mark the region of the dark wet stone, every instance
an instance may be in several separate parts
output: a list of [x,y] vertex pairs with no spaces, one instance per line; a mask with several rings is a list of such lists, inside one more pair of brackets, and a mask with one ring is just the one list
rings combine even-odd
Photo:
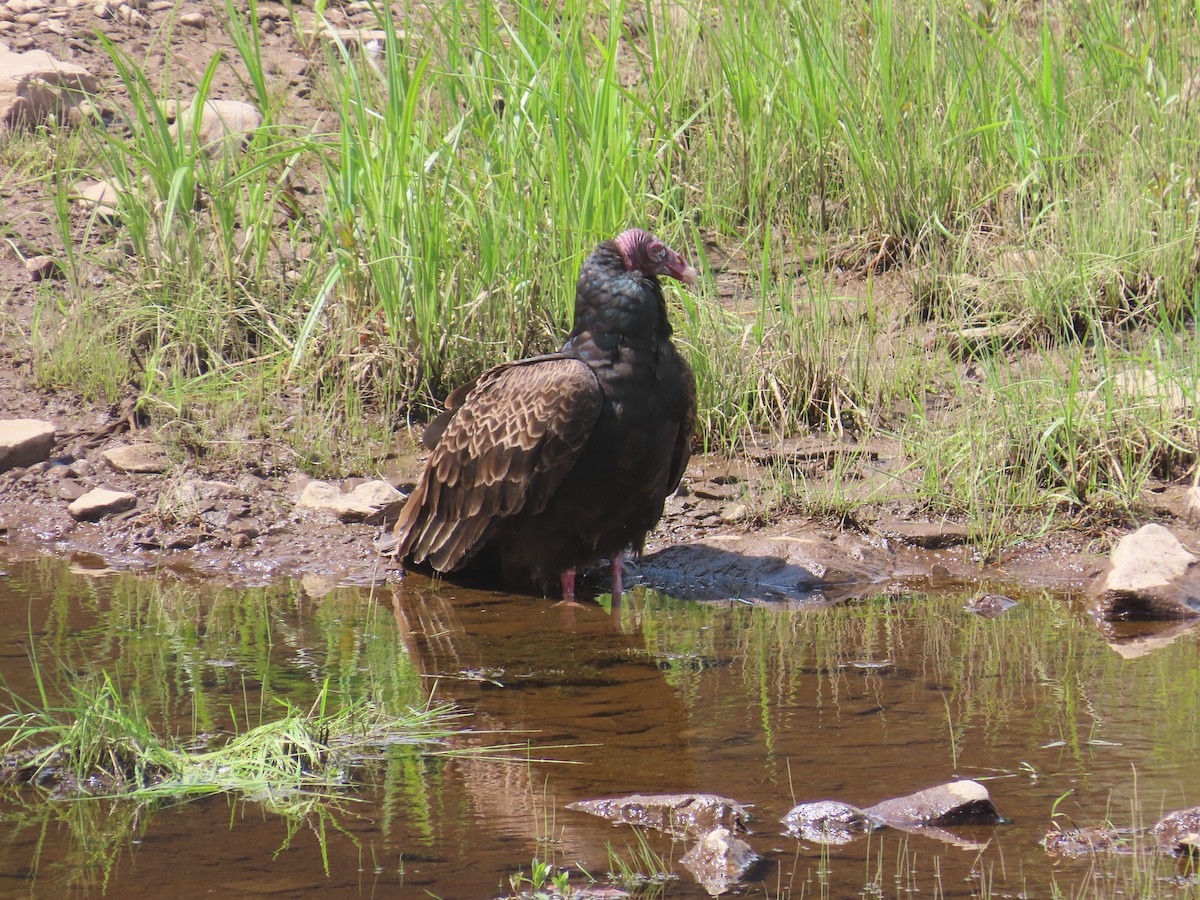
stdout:
[[894,520],[877,522],[877,530],[884,535],[922,549],[931,550],[939,550],[964,545],[970,538],[969,529],[964,526],[945,522],[929,522]]
[[1158,524],[1148,524],[1120,540],[1111,555],[1110,565],[1093,586],[1093,612],[1103,620],[1134,619],[1188,619],[1200,617],[1200,567],[1196,566],[1197,558],[1184,547],[1170,530]]
[[872,444],[856,444],[841,440],[809,436],[785,439],[772,446],[752,448],[747,451],[747,457],[763,465],[784,465],[792,467],[817,462],[827,466],[838,456],[853,456],[874,460],[879,458],[882,449]]
[[1017,601],[1004,595],[989,593],[980,593],[969,599],[963,608],[982,617],[991,618],[999,616],[1018,605]]
[[862,809],[832,799],[798,804],[781,819],[790,835],[815,843],[830,844],[846,844],[859,835],[879,827]]
[[724,893],[760,858],[746,842],[736,837],[726,828],[720,827],[706,834],[679,860],[709,893],[714,896]]
[[710,500],[735,500],[740,496],[741,492],[740,488],[734,485],[726,484],[719,484],[712,482],[702,482],[691,486],[691,493],[699,498]]
[[985,786],[973,780],[960,780],[929,788],[903,797],[887,800],[863,810],[870,817],[888,824],[931,825],[996,825],[1003,821],[992,801]]
[[1165,852],[1175,855],[1194,855],[1200,852],[1200,806],[1172,812],[1165,816],[1153,827],[1152,832],[1158,843],[1159,848]]
[[677,835],[703,835],[722,827],[735,831],[745,831],[750,817],[745,807],[733,800],[711,794],[685,794],[645,795],[636,794],[622,797],[580,801],[567,804],[567,808],[584,812],[607,819],[617,824],[626,824],[647,827]]
[[226,510],[213,508],[200,513],[199,518],[203,523],[217,530],[223,530],[229,523],[230,519],[230,515]]
[[243,519],[237,519],[229,523],[229,530],[235,535],[239,535],[244,537],[248,540],[252,540],[260,535],[261,531],[257,524],[251,521]]
[[162,545],[157,530],[152,526],[148,526],[132,534],[132,540],[135,545],[143,549],[159,549]]
[[180,550],[189,549],[193,547],[204,539],[204,535],[197,530],[185,530],[187,531],[173,532],[164,538],[164,548],[171,550]]
[[78,499],[87,492],[87,488],[76,481],[69,479],[64,479],[56,485],[56,493],[59,498],[65,501],[72,502]]

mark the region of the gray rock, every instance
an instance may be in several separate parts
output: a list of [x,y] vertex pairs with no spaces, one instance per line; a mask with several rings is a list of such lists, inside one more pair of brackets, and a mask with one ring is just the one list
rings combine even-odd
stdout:
[[83,67],[57,59],[44,51],[32,50],[22,53],[13,52],[0,43],[0,126],[5,128],[26,127],[41,124],[53,117],[66,121],[72,108],[89,95],[94,95],[99,87],[97,80]]
[[377,480],[359,484],[350,492],[345,494],[336,486],[324,481],[311,481],[303,488],[296,506],[301,508],[331,511],[343,521],[364,521],[382,513],[390,507],[403,501],[404,496],[384,481]]
[[75,202],[83,211],[94,212],[105,219],[116,220],[118,216],[118,210],[120,191],[117,187],[105,181],[97,182],[81,182],[75,185]]
[[781,820],[785,825],[789,834],[814,843],[838,845],[848,843],[857,836],[879,827],[863,810],[840,801],[826,800],[799,804],[791,809]]
[[880,822],[898,825],[998,825],[1002,820],[985,786],[973,780],[960,780],[929,788],[903,797],[887,800],[863,810],[865,814]]
[[143,443],[112,448],[103,452],[104,458],[117,470],[128,473],[145,474],[163,473],[170,468],[171,463],[165,447],[157,443]]
[[32,282],[39,282],[54,279],[60,279],[64,277],[64,273],[57,260],[50,256],[41,255],[32,257],[25,261],[25,267]]
[[68,511],[77,519],[92,521],[131,509],[136,505],[136,496],[131,493],[101,488],[96,488],[79,497],[68,506]]
[[691,850],[686,853],[680,861],[709,893],[714,896],[724,893],[760,858],[746,842],[734,836],[727,828],[719,827],[704,835]]
[[719,511],[720,520],[724,523],[729,524],[733,524],[745,521],[750,517],[751,510],[746,504],[738,502],[733,502],[724,504]]
[[[381,29],[359,28],[340,28],[327,25],[319,32],[319,36],[332,43],[340,43],[348,48],[365,50],[374,53],[381,52],[387,40],[387,32]],[[405,38],[405,31],[397,29],[396,34],[402,42]]]
[[[1160,378],[1152,369],[1128,369],[1113,376],[1112,387],[1115,394],[1126,402],[1149,404],[1161,407],[1173,415],[1181,417],[1189,415],[1193,405],[1195,397],[1191,395],[1177,382]],[[1101,396],[1100,391],[1096,390],[1092,395]]]
[[1149,523],[1121,540],[1113,550],[1108,568],[1097,580],[1093,588],[1093,611],[1104,620],[1127,619],[1182,619],[1200,617],[1200,573],[1195,565],[1197,557],[1188,551],[1166,527]]
[[595,815],[618,824],[626,824],[652,828],[679,836],[707,834],[719,828],[744,831],[750,817],[745,807],[733,800],[710,794],[680,794],[648,795],[635,794],[622,797],[580,801],[567,804],[567,808]]
[[0,419],[0,472],[13,468],[29,466],[48,459],[55,442],[56,436],[55,427],[49,422],[30,419]]
[[263,121],[262,113],[252,104],[242,101],[213,99],[205,102],[198,115],[194,104],[180,114],[175,124],[171,126],[171,135],[175,135],[181,126],[186,134],[195,134],[204,153],[211,156],[217,153],[238,151],[244,148]]

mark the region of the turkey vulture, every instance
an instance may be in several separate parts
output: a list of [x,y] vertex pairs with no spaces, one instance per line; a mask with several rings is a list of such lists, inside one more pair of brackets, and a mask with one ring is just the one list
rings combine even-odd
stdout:
[[647,533],[661,518],[666,497],[676,488],[688,461],[695,418],[695,375],[671,341],[672,330],[658,276],[665,275],[694,286],[698,274],[680,255],[645,230],[631,229],[599,244],[583,265],[577,282],[573,328],[559,352],[501,364],[454,391],[427,430],[423,441],[432,450],[419,481],[404,505],[394,530],[396,556],[446,573],[479,557],[496,554],[506,582],[533,584],[549,593],[557,581],[564,600],[573,600],[576,569],[606,557],[611,560],[614,597],[621,592],[621,554],[629,547],[640,553]]

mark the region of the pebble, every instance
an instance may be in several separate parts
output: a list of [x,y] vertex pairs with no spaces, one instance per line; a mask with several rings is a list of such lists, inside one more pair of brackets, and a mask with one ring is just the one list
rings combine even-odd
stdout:
[[83,183],[77,184],[75,189],[77,193],[76,204],[88,212],[94,210],[98,215],[111,219],[116,219],[119,193],[117,188],[103,181],[89,184]]
[[191,13],[187,13],[179,17],[179,23],[185,26],[195,28],[205,28],[207,21],[207,17],[202,13],[195,12]]
[[101,518],[130,510],[136,505],[137,499],[135,494],[103,488],[96,488],[84,494],[69,505],[68,510],[74,518],[86,520],[97,520]]
[[57,485],[57,495],[60,499],[68,502],[72,502],[80,498],[87,492],[87,488],[76,481],[68,479],[64,479]]
[[52,279],[61,279],[64,275],[62,268],[52,256],[40,255],[28,258],[25,262],[25,268],[33,282],[39,282]]
[[171,462],[165,447],[156,443],[143,443],[112,448],[103,452],[103,456],[110,465],[122,472],[137,473],[161,473],[170,468]]
[[135,25],[145,25],[147,21],[146,17],[136,9],[127,3],[123,3],[116,8],[115,18],[123,24],[134,26]]

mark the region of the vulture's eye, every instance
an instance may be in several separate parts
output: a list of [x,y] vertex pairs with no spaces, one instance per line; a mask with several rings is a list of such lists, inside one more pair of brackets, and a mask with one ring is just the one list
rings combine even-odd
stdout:
[[664,260],[667,254],[666,247],[658,241],[654,241],[649,246],[647,252],[651,261],[656,262],[660,262]]

